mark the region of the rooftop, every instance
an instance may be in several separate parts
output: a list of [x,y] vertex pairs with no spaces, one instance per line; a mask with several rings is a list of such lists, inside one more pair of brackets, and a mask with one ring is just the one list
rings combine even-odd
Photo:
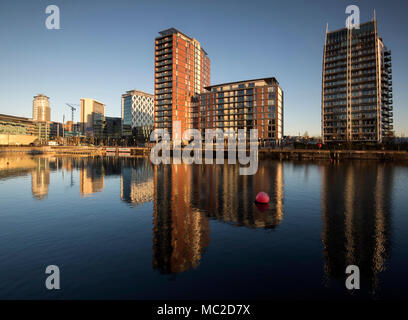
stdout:
[[122,94],[122,97],[132,95],[142,95],[147,96],[153,98],[154,98],[154,95],[149,93],[143,92],[144,91],[133,89],[135,90],[130,90],[125,92],[127,93]]
[[229,85],[236,84],[246,83],[251,82],[262,81],[262,80],[266,82],[271,84],[275,84],[275,83],[279,85],[279,82],[277,81],[275,77],[268,77],[266,78],[261,78],[245,80],[240,81],[223,83],[209,86],[205,87],[204,88],[208,90],[211,90],[211,88]]
[[[369,22],[360,23],[360,30],[362,26],[363,27],[370,27],[368,26],[375,24],[373,23],[377,21],[367,21]],[[347,30],[347,29],[345,26],[344,28],[340,28],[332,31],[328,31],[327,29],[327,34],[331,34]],[[357,28],[356,30],[358,30]]]
[[21,117],[17,116],[8,115],[4,114],[0,114],[0,120],[6,120],[23,121],[32,121],[32,119],[30,118]]
[[[158,38],[173,34],[177,34],[177,33],[181,34],[187,38],[191,40],[193,40],[199,42],[197,39],[193,38],[192,38],[188,36],[184,33],[175,28],[170,28],[159,32],[160,35],[162,35]],[[208,55],[206,51],[201,47],[201,50],[207,55]]]

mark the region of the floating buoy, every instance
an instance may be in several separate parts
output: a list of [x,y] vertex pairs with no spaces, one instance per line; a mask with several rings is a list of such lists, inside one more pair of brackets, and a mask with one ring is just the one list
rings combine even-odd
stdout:
[[256,197],[255,202],[261,204],[265,204],[269,203],[270,199],[268,195],[264,192],[259,192]]

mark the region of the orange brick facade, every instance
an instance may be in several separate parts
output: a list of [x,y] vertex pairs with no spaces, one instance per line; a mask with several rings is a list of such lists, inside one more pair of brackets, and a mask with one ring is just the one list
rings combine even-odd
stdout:
[[155,39],[155,113],[154,117],[155,124],[155,128],[163,129],[167,129],[172,138],[181,138],[173,135],[173,121],[180,121],[181,125],[181,135],[185,130],[194,127],[192,116],[192,102],[195,95],[201,92],[203,88],[210,85],[210,60],[198,41],[187,36],[175,29],[169,29],[164,31],[160,32],[160,36]]

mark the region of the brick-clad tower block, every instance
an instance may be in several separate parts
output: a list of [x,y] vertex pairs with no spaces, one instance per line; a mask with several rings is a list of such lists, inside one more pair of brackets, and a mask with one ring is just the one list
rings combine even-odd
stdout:
[[181,135],[186,129],[193,128],[194,122],[192,115],[192,100],[195,94],[199,94],[205,87],[210,85],[210,61],[207,54],[196,39],[187,36],[174,28],[159,32],[160,36],[155,39],[155,97],[154,126],[158,129],[167,129],[172,139],[182,139],[173,134],[173,121],[181,121]]

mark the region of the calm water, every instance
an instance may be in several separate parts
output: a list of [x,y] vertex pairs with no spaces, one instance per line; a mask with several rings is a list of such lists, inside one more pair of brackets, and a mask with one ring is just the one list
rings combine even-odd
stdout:
[[[328,298],[355,299],[408,298],[408,166],[378,162],[319,163],[260,161],[257,175],[239,177],[237,165],[177,165],[153,166],[146,158],[80,158],[24,157],[0,157],[0,298],[14,299],[19,298],[72,298],[77,299],[110,298],[151,299],[206,298],[301,299]],[[359,265],[361,274],[361,290],[351,293],[345,289],[345,267],[350,264]],[[61,272],[61,290],[47,291],[44,286],[46,265],[58,265]],[[253,202],[258,191],[265,191],[272,197],[268,208],[257,207]]]

